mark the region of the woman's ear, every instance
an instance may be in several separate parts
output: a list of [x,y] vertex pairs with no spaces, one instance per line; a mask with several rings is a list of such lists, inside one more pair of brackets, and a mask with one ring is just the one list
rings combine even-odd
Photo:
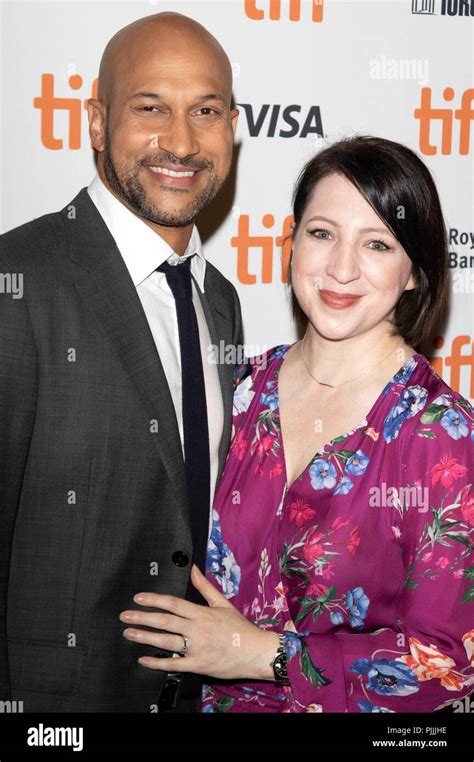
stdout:
[[417,286],[416,278],[412,272],[406,285],[404,290],[412,290],[416,288]]

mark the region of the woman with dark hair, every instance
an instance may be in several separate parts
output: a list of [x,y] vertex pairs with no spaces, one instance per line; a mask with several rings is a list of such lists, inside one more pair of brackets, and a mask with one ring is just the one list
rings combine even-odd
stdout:
[[303,341],[274,348],[236,369],[233,441],[215,500],[205,579],[193,566],[192,581],[209,603],[208,607],[164,596],[146,595],[143,604],[160,607],[166,614],[142,613],[138,621],[168,634],[142,633],[139,641],[181,652],[186,658],[144,661],[151,668],[208,675],[203,693],[203,712],[433,712],[469,695],[474,685],[471,534],[474,523],[473,459],[473,410],[468,400],[445,384],[419,350],[443,311],[448,281],[446,233],[437,191],[429,171],[413,151],[392,141],[361,136],[339,141],[310,160],[299,177],[295,190],[291,282],[294,310],[306,325]]

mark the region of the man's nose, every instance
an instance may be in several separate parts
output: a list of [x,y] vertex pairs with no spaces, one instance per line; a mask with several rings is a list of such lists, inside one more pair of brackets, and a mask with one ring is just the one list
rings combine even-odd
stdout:
[[159,148],[172,154],[178,158],[184,159],[189,156],[199,153],[200,147],[192,125],[186,115],[176,114],[168,122],[165,129],[158,135]]

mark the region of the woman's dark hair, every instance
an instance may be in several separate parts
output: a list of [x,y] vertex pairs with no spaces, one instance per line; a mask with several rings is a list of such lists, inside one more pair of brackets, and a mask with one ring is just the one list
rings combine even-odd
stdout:
[[[316,184],[330,174],[338,173],[346,177],[355,186],[396,238],[411,260],[416,286],[413,290],[404,291],[396,305],[393,322],[393,333],[399,335],[417,350],[430,335],[445,307],[449,280],[447,235],[439,198],[433,178],[423,161],[412,150],[396,142],[380,138],[363,135],[342,139],[320,152],[306,164],[297,179],[293,196],[294,234],[297,230]],[[294,317],[305,325],[307,320],[291,288],[291,304]],[[289,279],[291,285],[291,265]]]

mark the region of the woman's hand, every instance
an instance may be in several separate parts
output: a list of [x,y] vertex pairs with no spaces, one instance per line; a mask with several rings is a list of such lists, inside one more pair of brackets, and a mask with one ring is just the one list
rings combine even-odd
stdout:
[[126,628],[122,634],[128,639],[178,653],[183,649],[184,643],[182,635],[187,639],[187,651],[183,658],[140,657],[138,662],[149,668],[170,672],[190,672],[223,679],[248,679],[273,680],[273,671],[270,665],[278,646],[278,636],[276,632],[265,631],[248,621],[200,571],[194,564],[191,571],[191,580],[194,586],[202,595],[209,605],[203,606],[172,596],[149,593],[141,593],[133,597],[136,602],[145,606],[160,608],[167,613],[155,613],[136,610],[122,612],[119,617],[123,622],[166,630],[166,634]]

